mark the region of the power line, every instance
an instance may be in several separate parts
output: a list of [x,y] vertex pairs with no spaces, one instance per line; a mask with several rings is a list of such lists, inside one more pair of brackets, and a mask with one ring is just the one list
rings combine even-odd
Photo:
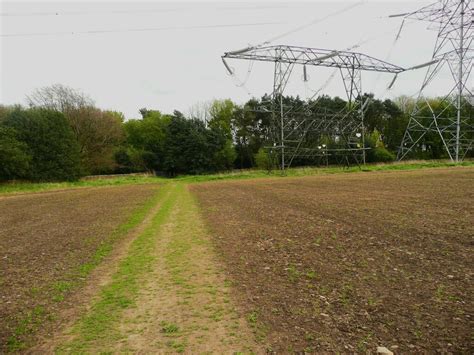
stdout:
[[86,10],[64,11],[59,10],[53,11],[12,12],[0,12],[0,17],[17,17],[50,16],[69,16],[92,15],[117,15],[149,13],[164,13],[173,12],[190,11],[194,12],[197,10],[235,11],[244,10],[251,10],[249,11],[260,10],[277,9],[286,8],[286,6],[277,6],[255,5],[253,6],[244,6],[214,7],[210,8],[196,7],[190,7],[190,6],[175,8],[153,9],[115,10]]
[[175,12],[181,9],[145,9],[143,10],[106,10],[102,11],[98,10],[92,11],[81,10],[75,11],[59,11],[37,12],[8,12],[0,13],[0,16],[5,17],[23,17],[46,16],[65,16],[88,15],[100,15],[104,14],[109,15],[134,14],[145,13],[158,13]]
[[277,40],[285,37],[289,35],[303,30],[307,28],[317,24],[325,21],[331,18],[342,14],[348,11],[365,3],[367,0],[362,0],[360,1],[343,8],[343,9],[336,11],[325,16],[320,18],[317,18],[308,23],[304,24],[293,29],[271,38],[257,46],[261,46],[269,44]]
[[173,26],[152,28],[140,28],[118,29],[86,30],[88,31],[70,31],[54,32],[32,33],[22,33],[0,34],[0,37],[8,38],[21,37],[51,36],[70,35],[93,34],[121,33],[132,32],[147,32],[158,31],[181,30],[202,29],[225,28],[248,27],[278,25],[285,24],[285,22],[261,22],[257,23],[224,24],[206,25],[177,26]]

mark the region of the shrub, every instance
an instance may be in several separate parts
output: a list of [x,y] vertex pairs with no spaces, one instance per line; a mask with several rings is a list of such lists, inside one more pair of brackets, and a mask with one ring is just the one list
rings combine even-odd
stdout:
[[267,150],[268,149],[260,148],[255,156],[255,160],[256,166],[260,169],[270,171],[275,167],[275,160],[272,153]]
[[387,150],[386,148],[382,147],[378,147],[374,149],[373,154],[373,158],[375,162],[390,162],[395,160],[396,159],[395,155]]

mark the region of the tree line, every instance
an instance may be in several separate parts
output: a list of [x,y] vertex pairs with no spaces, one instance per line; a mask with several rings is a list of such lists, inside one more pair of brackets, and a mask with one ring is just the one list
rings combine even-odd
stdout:
[[[147,171],[168,176],[183,174],[197,174],[255,167],[269,168],[269,152],[264,148],[269,145],[270,114],[258,109],[268,104],[270,98],[266,96],[259,99],[252,99],[242,105],[238,105],[229,100],[218,100],[197,106],[187,115],[178,111],[168,114],[145,108],[139,110],[141,118],[126,120],[121,112],[99,109],[86,94],[58,84],[37,90],[27,98],[28,106],[0,106],[0,181],[19,179],[35,181],[75,180],[85,175],[142,172]],[[365,115],[366,136],[365,143],[370,149],[367,156],[369,162],[393,160],[403,135],[414,101],[406,97],[382,101],[370,96],[370,104]],[[337,97],[322,96],[316,102],[306,102],[297,97],[285,97],[285,105],[315,105],[331,109],[342,108],[348,103]],[[435,135],[427,135],[429,149],[417,150],[413,153],[413,158],[443,158],[445,154],[440,141]],[[295,163],[302,165],[310,163],[302,160]]]

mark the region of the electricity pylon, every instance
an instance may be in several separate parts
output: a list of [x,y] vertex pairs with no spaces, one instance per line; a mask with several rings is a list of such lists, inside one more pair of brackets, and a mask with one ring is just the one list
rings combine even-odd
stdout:
[[[436,42],[431,61],[427,63],[428,68],[398,152],[398,161],[416,151],[429,149],[429,137],[431,132],[439,136],[450,159],[454,162],[462,161],[469,150],[473,149],[474,131],[474,120],[472,116],[473,94],[469,87],[469,80],[473,67],[474,15],[473,4],[472,0],[441,0],[413,12],[390,16],[430,22],[429,28],[438,31]],[[426,88],[434,81],[443,68],[448,68],[451,74],[452,83],[447,92],[436,105],[423,95]]]
[[[359,162],[365,163],[364,130],[364,114],[369,101],[364,99],[362,90],[361,71],[368,71],[397,74],[404,72],[403,68],[358,52],[321,49],[283,45],[270,45],[251,47],[236,51],[226,52],[222,57],[223,62],[230,74],[234,74],[232,68],[227,64],[226,59],[242,59],[246,60],[270,62],[274,64],[274,70],[271,113],[272,117],[271,137],[273,145],[271,148],[279,153],[280,165],[282,170],[290,166],[295,157],[313,158],[325,154],[349,154]],[[321,110],[315,105],[311,111],[306,107],[306,113],[284,105],[284,92],[290,77],[296,65],[303,65],[304,80],[307,81],[306,66],[317,66],[339,69],[348,99],[347,107],[343,111],[332,112]],[[309,134],[320,137],[328,136],[340,141],[341,148],[322,150],[323,144],[318,141],[309,142],[307,138]]]

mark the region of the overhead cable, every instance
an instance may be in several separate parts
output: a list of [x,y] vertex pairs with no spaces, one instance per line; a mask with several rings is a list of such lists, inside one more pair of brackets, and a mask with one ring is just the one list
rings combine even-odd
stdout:
[[291,30],[271,38],[265,41],[258,45],[258,47],[269,44],[277,40],[285,37],[289,35],[303,30],[309,27],[325,21],[333,17],[341,14],[351,10],[356,7],[360,6],[366,2],[366,0],[363,0],[356,3],[346,7],[342,9],[329,14],[321,18],[314,19],[313,21],[297,27]]
[[249,27],[258,26],[279,25],[285,22],[258,22],[256,23],[225,24],[205,25],[175,26],[148,28],[111,29],[78,31],[47,32],[33,33],[14,33],[0,34],[0,37],[8,38],[19,37],[48,36],[65,35],[99,34],[116,33],[139,32],[165,31],[174,30],[204,29],[221,28]]

